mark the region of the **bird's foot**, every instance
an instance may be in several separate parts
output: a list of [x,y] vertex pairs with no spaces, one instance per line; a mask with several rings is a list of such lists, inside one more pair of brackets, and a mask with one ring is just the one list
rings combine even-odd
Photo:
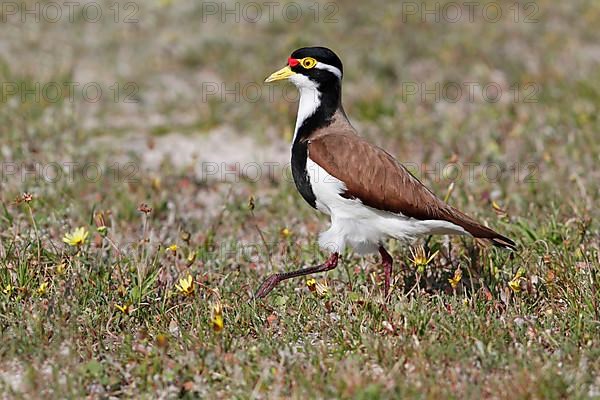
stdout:
[[263,282],[255,294],[255,298],[259,299],[262,298],[266,297],[267,295],[281,280],[280,276],[277,274],[273,274],[263,281]]
[[333,269],[338,265],[339,253],[333,253],[325,263],[320,265],[315,266],[293,271],[274,274],[268,277],[261,285],[255,294],[255,298],[263,298],[278,284],[282,281],[288,279],[306,275],[328,271]]

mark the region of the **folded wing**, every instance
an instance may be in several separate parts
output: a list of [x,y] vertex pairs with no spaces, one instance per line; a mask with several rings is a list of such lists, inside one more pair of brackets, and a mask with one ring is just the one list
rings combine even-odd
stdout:
[[445,203],[426,187],[392,156],[384,150],[370,143],[360,136],[343,132],[324,135],[312,138],[308,145],[309,157],[333,176],[345,183],[347,190],[341,195],[347,198],[359,199],[362,203],[376,209],[400,214],[420,220],[444,220],[460,226],[475,237],[490,240],[495,246],[516,249],[515,242],[485,226],[453,207]]

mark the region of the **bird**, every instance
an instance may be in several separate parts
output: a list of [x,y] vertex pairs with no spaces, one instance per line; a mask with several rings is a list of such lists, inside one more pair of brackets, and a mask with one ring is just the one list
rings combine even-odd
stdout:
[[480,223],[456,208],[444,202],[389,153],[360,136],[350,122],[342,105],[342,90],[343,66],[339,57],[327,47],[304,47],[293,51],[285,66],[266,78],[265,83],[288,80],[296,86],[300,95],[291,151],[291,170],[295,185],[300,194],[311,207],[330,216],[330,227],[319,235],[319,246],[331,254],[323,264],[288,272],[275,273],[266,278],[255,293],[257,299],[266,297],[278,283],[291,278],[334,270],[345,248],[349,247],[359,254],[380,253],[384,274],[384,298],[388,298],[392,276],[393,259],[383,245],[390,239],[411,242],[420,237],[438,234],[471,236],[501,248],[516,250],[515,242]]

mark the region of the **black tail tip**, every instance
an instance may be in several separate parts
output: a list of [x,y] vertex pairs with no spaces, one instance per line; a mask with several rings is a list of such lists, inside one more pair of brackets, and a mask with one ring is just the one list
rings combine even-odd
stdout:
[[516,243],[512,240],[508,238],[503,236],[499,236],[491,239],[492,244],[497,247],[507,249],[514,251],[517,251],[517,247]]

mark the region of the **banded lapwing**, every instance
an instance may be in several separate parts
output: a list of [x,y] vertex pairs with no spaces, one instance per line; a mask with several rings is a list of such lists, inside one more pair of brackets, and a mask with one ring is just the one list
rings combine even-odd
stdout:
[[382,244],[389,238],[410,242],[418,237],[436,234],[448,234],[469,235],[491,243],[496,246],[515,250],[515,242],[485,226],[438,198],[390,154],[359,136],[347,118],[341,103],[343,69],[342,62],[334,52],[325,47],[306,47],[293,51],[286,66],[270,75],[265,82],[288,79],[299,89],[300,97],[291,153],[291,166],[294,182],[302,197],[314,208],[331,216],[331,227],[319,236],[319,245],[332,253],[324,264],[290,272],[272,274],[264,281],[256,293],[257,298],[265,297],[279,282],[290,278],[332,270],[337,266],[339,256],[347,245],[360,254],[380,252],[385,274],[384,291],[386,298],[389,292],[392,268],[392,258]]

